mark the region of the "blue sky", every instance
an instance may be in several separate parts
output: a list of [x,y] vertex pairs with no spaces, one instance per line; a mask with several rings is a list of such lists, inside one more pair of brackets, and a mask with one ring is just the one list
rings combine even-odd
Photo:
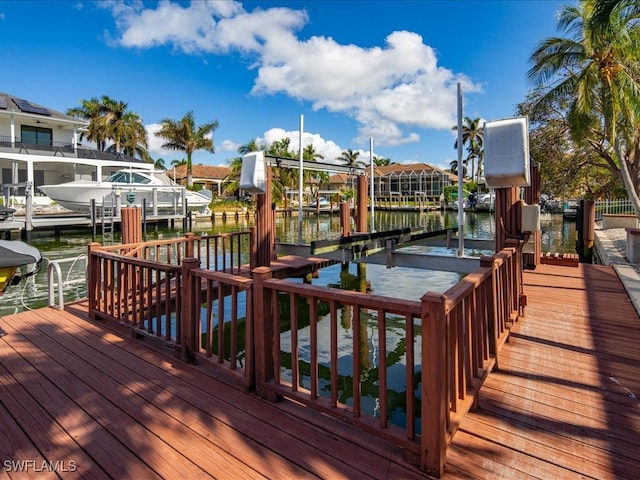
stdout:
[[345,149],[362,150],[361,158],[368,161],[369,139],[373,138],[374,154],[401,163],[423,162],[446,168],[457,155],[452,128],[456,123],[456,85],[461,83],[464,99],[464,116],[493,120],[514,116],[516,104],[523,101],[531,86],[526,77],[530,53],[543,38],[556,35],[556,12],[573,1],[539,0],[374,0],[244,1],[144,2],[46,1],[0,1],[0,44],[3,64],[0,91],[64,112],[80,104],[80,100],[105,95],[128,103],[128,108],[141,116],[149,133],[151,156],[169,161],[183,158],[182,153],[161,151],[162,140],[152,135],[163,118],[179,119],[192,109],[198,124],[218,120],[219,126],[213,135],[216,153],[197,152],[193,162],[219,166],[236,155],[237,147],[254,139],[270,142],[289,136],[297,149],[300,115],[304,116],[304,144],[312,143],[330,162]]

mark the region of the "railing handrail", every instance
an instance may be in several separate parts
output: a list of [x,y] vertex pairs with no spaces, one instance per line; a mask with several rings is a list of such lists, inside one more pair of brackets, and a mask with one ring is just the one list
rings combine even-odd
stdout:
[[307,284],[295,283],[281,279],[271,279],[264,282],[264,286],[273,290],[277,290],[286,293],[292,293],[303,296],[310,296],[322,300],[332,300],[351,305],[356,305],[362,308],[378,309],[380,305],[384,305],[384,310],[396,314],[411,314],[416,316],[420,316],[421,304],[419,301],[404,300],[385,296],[352,291],[348,291],[320,286]]

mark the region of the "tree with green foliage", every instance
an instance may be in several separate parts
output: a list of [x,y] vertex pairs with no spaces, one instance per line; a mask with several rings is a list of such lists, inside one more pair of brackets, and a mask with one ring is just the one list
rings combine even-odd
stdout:
[[[467,157],[464,163],[465,167],[464,171],[466,177],[466,166],[471,163],[470,175],[472,180],[479,181],[479,175],[482,168],[484,136],[484,129],[479,118],[472,119],[469,117],[464,117],[462,125],[462,134],[461,134],[463,146],[466,145]],[[454,148],[458,149],[458,139],[455,139]],[[451,128],[457,132],[457,124]],[[476,172],[475,164],[476,160],[479,164]],[[457,171],[457,160],[456,162],[456,173]]]
[[377,166],[387,166],[391,164],[391,160],[389,158],[385,158],[374,155],[373,159],[374,161],[374,165]]
[[[88,120],[89,124],[86,134],[82,131],[80,138],[86,137],[88,141],[95,142],[98,149],[104,151],[110,151],[140,158],[145,161],[152,161],[147,151],[148,143],[147,134],[141,118],[134,112],[128,110],[128,104],[124,102],[115,100],[104,94],[101,98],[94,97],[89,100],[81,100],[81,106],[67,109],[67,114]],[[108,145],[111,140],[112,144]]]
[[192,172],[192,154],[198,150],[205,150],[213,154],[214,150],[213,133],[218,127],[218,122],[214,121],[198,126],[196,125],[193,111],[189,111],[178,121],[168,118],[162,120],[160,129],[155,135],[167,141],[162,146],[162,148],[178,151],[185,152],[186,156],[187,174],[187,187],[192,187],[193,183]]
[[581,148],[588,148],[604,161],[612,175],[620,177],[640,217],[640,199],[638,195],[640,184],[640,62],[640,24],[637,20],[640,9],[636,2],[603,0],[583,0],[574,5],[564,7],[558,17],[558,28],[564,30],[566,36],[548,38],[542,41],[530,57],[531,67],[528,74],[530,79],[540,88],[544,89],[533,109],[543,108],[557,98],[570,98],[565,112],[572,139]]
[[[347,149],[342,151],[340,156],[335,159],[342,162],[351,169],[359,168],[363,168],[367,165],[364,162],[358,159],[360,152],[351,149]],[[354,190],[355,189],[354,182],[353,173],[350,174],[351,184],[351,189]]]

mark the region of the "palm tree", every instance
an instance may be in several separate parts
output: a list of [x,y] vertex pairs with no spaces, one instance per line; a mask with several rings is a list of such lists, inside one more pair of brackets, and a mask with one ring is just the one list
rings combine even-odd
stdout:
[[377,166],[387,166],[391,164],[391,160],[389,158],[385,158],[377,156],[374,155],[373,159],[374,161],[374,165]]
[[366,166],[364,162],[358,159],[360,152],[349,149],[342,151],[340,156],[335,159],[341,161],[351,169],[351,175],[350,173],[351,181],[351,188],[354,189],[353,174],[353,169],[358,168],[363,168]]
[[166,170],[165,160],[163,158],[159,158],[153,161],[154,165],[154,168],[158,170]]
[[81,100],[81,106],[67,109],[67,115],[85,119],[89,121],[87,132],[80,132],[80,139],[82,140],[86,137],[88,141],[96,143],[96,148],[102,151],[106,149],[107,133],[102,128],[99,121],[102,112],[101,100],[95,97],[88,100]]
[[637,60],[640,55],[640,26],[637,22],[637,15],[640,10],[636,2],[604,0],[584,0],[576,5],[564,7],[558,18],[558,27],[565,30],[568,38],[554,37],[543,40],[530,58],[532,66],[528,74],[530,79],[547,90],[540,98],[538,104],[542,106],[565,94],[569,94],[573,97],[566,114],[574,140],[579,143],[589,145],[593,152],[605,161],[613,174],[621,176],[628,194],[635,206],[636,212],[640,217],[640,199],[637,194],[640,183],[639,153],[640,149],[639,119],[640,111],[640,71]]
[[198,150],[205,150],[214,154],[214,145],[212,135],[215,130],[218,126],[218,122],[214,121],[196,127],[193,111],[188,111],[182,119],[177,121],[168,118],[161,120],[161,128],[155,135],[166,140],[162,147],[167,149],[186,152],[187,178],[187,187],[193,186],[192,171],[192,153]]
[[[484,131],[480,118],[471,119],[471,118],[465,116],[462,127],[462,142],[468,152],[467,165],[469,160],[471,161],[471,178],[474,179],[475,165],[475,160],[478,159],[478,173],[481,169],[480,161],[483,156],[479,155],[483,148]],[[454,144],[454,148],[458,149],[458,141],[457,138]],[[457,131],[457,125],[452,127],[452,130]],[[476,182],[479,178],[479,174],[476,179]]]
[[[147,134],[141,118],[135,113],[127,110],[128,104],[124,102],[115,100],[104,94],[100,99],[95,97],[89,100],[81,100],[81,106],[68,109],[66,114],[87,119],[89,123],[86,136],[89,141],[94,141],[99,150],[126,154],[130,156],[137,156],[146,161],[151,160],[146,149],[148,145]],[[113,142],[110,146],[107,145],[109,140]],[[80,136],[81,140],[84,136],[84,131]]]
[[[458,161],[453,159],[450,163],[450,172],[455,175],[459,174],[458,173]],[[466,160],[462,160],[463,170],[463,177],[467,176],[467,167]]]
[[[328,184],[329,176],[328,172],[314,171],[305,170],[304,172],[305,182],[308,183],[311,191],[311,197],[317,199],[321,186]],[[312,143],[303,148],[303,158],[305,162],[316,162],[325,158],[323,155],[315,149],[314,145]],[[317,204],[317,208],[319,208],[319,201]]]

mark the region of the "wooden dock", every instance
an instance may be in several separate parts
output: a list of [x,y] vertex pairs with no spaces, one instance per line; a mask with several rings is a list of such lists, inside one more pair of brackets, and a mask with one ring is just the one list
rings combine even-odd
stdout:
[[[28,478],[50,473],[47,478],[298,478],[378,478],[399,479],[424,478],[424,474],[404,461],[400,450],[373,436],[292,402],[270,403],[217,380],[205,365],[188,365],[176,360],[172,350],[160,351],[145,340],[134,340],[108,329],[109,322],[89,321],[85,303],[70,305],[65,312],[46,308],[0,318],[0,335],[0,478]],[[510,340],[501,351],[498,370],[491,373],[481,390],[479,408],[465,416],[448,450],[445,478],[488,479],[635,478],[640,468],[640,321],[612,267],[590,266],[573,267],[541,265],[534,271],[525,271],[526,317],[513,327]]]

